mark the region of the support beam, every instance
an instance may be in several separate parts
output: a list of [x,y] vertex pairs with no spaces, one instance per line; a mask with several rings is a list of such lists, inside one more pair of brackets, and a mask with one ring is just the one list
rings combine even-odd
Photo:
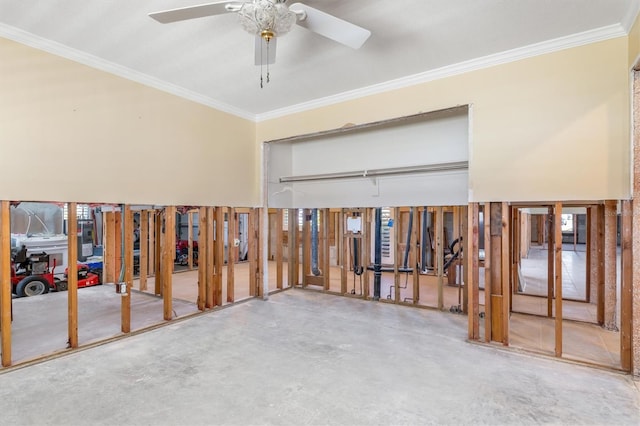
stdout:
[[210,206],[211,207],[207,207],[207,222],[206,231],[207,229],[206,238],[207,242],[206,261],[206,278],[205,283],[206,293],[205,306],[210,309],[214,307],[214,255],[215,249],[214,236],[215,232],[214,225],[214,217],[215,213],[214,208]]
[[[467,249],[468,223],[468,206],[464,206],[460,208],[460,220],[462,225],[461,236],[463,236],[462,245],[462,281],[463,285],[462,298],[462,307],[464,315],[468,315],[468,298],[467,285],[469,281],[469,273],[470,269],[469,258],[471,257],[466,254]],[[483,231],[483,229],[479,229],[479,236]]]
[[398,303],[400,299],[400,288],[399,265],[401,256],[403,256],[404,252],[400,244],[402,227],[402,219],[400,210],[397,206],[394,209],[394,245],[395,249],[394,262],[393,266],[394,268],[394,291],[391,295],[392,299],[395,303]]
[[276,224],[275,233],[276,246],[275,248],[276,252],[275,256],[276,264],[276,289],[283,289],[283,250],[284,240],[283,233],[283,209],[277,209],[275,220]]
[[[490,203],[485,203],[483,207],[484,233],[484,248],[485,252],[484,269],[485,278],[484,287],[485,313],[484,323],[485,327],[485,342],[492,342],[492,314],[491,297],[493,284],[492,281],[492,267],[491,256],[490,254],[492,249],[491,242],[491,224]],[[469,267],[473,268],[472,263]]]
[[597,314],[597,323],[604,326],[605,320],[605,275],[605,208],[602,204],[597,206],[597,266],[598,270],[597,275],[596,292]]
[[154,285],[154,295],[162,295],[163,283],[164,276],[162,251],[163,237],[163,220],[164,212],[158,209],[155,213],[155,229],[154,233],[155,237],[154,258],[155,263],[154,268],[155,272]]
[[155,241],[156,237],[155,230],[155,210],[149,210],[148,213],[148,263],[147,261],[149,275],[155,276],[156,272],[155,265],[156,267],[155,258]]
[[[470,256],[470,261],[469,282],[467,286],[468,296],[468,336],[470,340],[479,340],[479,257],[479,237],[479,203],[470,203],[468,209],[468,230],[467,243],[468,251],[467,255]],[[485,299],[488,297],[485,289]],[[441,206],[439,209],[441,214],[442,209]],[[438,220],[442,220],[441,215]]]
[[4,200],[0,202],[0,321],[1,363],[3,367],[7,367],[11,365],[12,353],[11,323],[12,319],[12,298],[11,271],[11,238],[10,215],[10,202]]
[[562,232],[561,228],[562,222],[562,203],[556,201],[554,211],[554,270],[555,270],[554,277],[555,311],[555,357],[562,357],[563,347],[562,322],[563,321],[562,302]]
[[347,294],[347,281],[348,271],[350,267],[351,262],[349,260],[349,249],[350,243],[345,224],[346,224],[347,216],[348,214],[345,209],[342,209],[340,215],[339,226],[339,230],[340,240],[342,240],[342,244],[340,246],[342,251],[340,257],[342,258],[341,269],[341,294]]
[[365,300],[369,298],[370,292],[369,281],[370,283],[370,274],[367,267],[371,264],[371,234],[372,236],[371,227],[371,216],[374,209],[365,208],[362,212],[362,246],[361,250],[362,262],[362,267],[364,268],[363,275],[363,294],[362,296]]
[[249,293],[251,297],[255,297],[259,295],[257,278],[258,262],[258,237],[257,233],[258,231],[255,226],[257,213],[256,209],[252,208],[249,213],[248,218],[248,249],[249,271]]
[[327,208],[320,210],[321,217],[322,233],[321,245],[322,261],[321,266],[323,274],[324,284],[324,290],[328,291],[330,287],[330,240],[329,235],[330,217],[330,210]]
[[[501,223],[501,252],[502,260],[501,264],[502,274],[502,305],[500,306],[502,313],[502,325],[501,323],[502,335],[501,341],[505,347],[509,345],[509,317],[511,309],[511,300],[512,294],[510,286],[517,284],[510,280],[511,274],[511,269],[515,266],[517,269],[517,264],[512,266],[509,262],[510,258],[509,245],[511,231],[509,225],[509,221],[511,210],[507,203],[503,202],[501,205],[502,218]],[[515,232],[518,239],[516,246],[519,254],[519,232]],[[519,224],[519,217],[516,213],[516,215]]]
[[122,243],[124,246],[124,256],[122,260],[124,268],[124,282],[126,285],[126,293],[121,294],[121,331],[128,334],[131,330],[131,294],[133,282],[133,239],[134,235],[133,214],[128,203],[124,208],[122,215],[124,230],[124,240]]
[[420,259],[419,229],[421,222],[419,209],[416,207],[411,207],[413,214],[413,222],[411,239],[412,243],[410,249],[412,254],[410,267],[413,268],[412,279],[413,277],[412,304],[418,304],[419,298],[419,257]]
[[188,218],[188,269],[193,271],[193,224],[194,226],[193,218],[193,214],[192,210],[187,212]]
[[591,300],[591,282],[592,276],[591,272],[592,268],[592,230],[592,208],[587,206],[586,213],[586,248],[585,252],[586,258],[585,290],[586,300],[589,304]]
[[288,272],[287,279],[289,288],[298,284],[298,271],[299,253],[297,243],[297,209],[288,209],[288,239],[287,243],[288,249],[287,260]]
[[148,259],[149,249],[149,211],[143,209],[140,213],[140,221],[139,228],[140,232],[139,243],[139,288],[142,292],[147,290],[148,265],[149,265]]
[[112,283],[116,282],[115,261],[116,242],[115,237],[116,230],[115,227],[115,212],[104,212],[103,217],[103,224],[104,228],[103,232],[104,236],[103,241],[103,251],[104,255],[103,272],[103,282]]
[[224,221],[225,207],[217,207],[215,210],[216,227],[215,246],[215,256],[214,261],[215,265],[214,296],[214,305],[218,306],[222,306],[223,302],[222,295],[222,281],[224,266]]
[[228,225],[227,227],[228,231],[227,242],[228,240],[227,261],[227,303],[235,303],[235,273],[236,253],[237,253],[234,241],[235,239],[237,223],[235,209],[233,208],[228,208],[228,220],[227,218]]
[[[444,213],[442,205],[436,208],[436,248],[437,284],[437,306],[438,310],[442,310],[444,305],[443,297],[444,273]],[[478,207],[475,203],[474,209],[475,221],[479,220],[477,215]],[[478,339],[479,332],[473,334],[476,336],[473,340]],[[478,301],[477,295],[473,302],[477,305]],[[476,233],[477,231],[477,221],[476,223]],[[476,286],[478,285],[476,280]]]
[[555,258],[554,252],[555,246],[554,240],[555,236],[554,224],[553,207],[549,207],[547,217],[547,295],[547,317],[552,319],[553,315],[554,282],[555,278],[554,272]]
[[77,263],[78,259],[78,240],[77,203],[72,202],[67,204],[67,231],[68,253],[67,295],[68,299],[68,347],[73,348],[78,348],[78,267]]
[[307,285],[307,277],[310,273],[311,267],[311,249],[310,251],[311,242],[310,233],[311,235],[310,224],[311,209],[303,209],[303,215],[302,238],[301,237],[302,245],[302,286],[304,289]]
[[605,211],[605,239],[604,243],[605,257],[605,277],[604,300],[604,327],[609,330],[618,331],[616,322],[617,302],[616,284],[617,278],[616,264],[617,262],[616,256],[617,244],[617,202],[614,200],[607,200],[604,207]]
[[633,212],[632,201],[624,200],[621,206],[622,213],[621,246],[621,294],[620,349],[621,367],[626,371],[631,372],[632,368],[632,341],[633,329],[632,312],[633,306],[632,302],[633,294],[632,290],[633,286],[632,230],[633,222],[632,216]]
[[170,320],[173,318],[172,297],[172,278],[175,253],[175,230],[176,206],[167,206],[165,209],[165,228],[163,246],[163,289],[162,293],[163,297],[163,316],[165,320]]
[[198,253],[199,257],[198,266],[198,290],[197,305],[199,310],[204,311],[207,292],[206,291],[207,287],[206,286],[208,272],[207,265],[207,258],[208,246],[207,231],[208,227],[207,218],[207,207],[200,207],[198,218],[199,223],[198,230]]

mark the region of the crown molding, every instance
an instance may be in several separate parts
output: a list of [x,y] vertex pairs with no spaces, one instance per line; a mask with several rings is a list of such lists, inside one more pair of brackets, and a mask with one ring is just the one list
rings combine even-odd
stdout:
[[108,73],[157,89],[182,98],[255,122],[257,116],[253,114],[176,85],[103,59],[93,55],[69,47],[57,42],[40,37],[20,29],[0,23],[0,36],[31,47],[71,60]]
[[636,20],[640,11],[640,0],[631,0],[629,7],[626,13],[621,22],[621,24],[624,29],[626,34],[628,34]]
[[627,35],[627,32],[621,24],[615,24],[538,43],[450,65],[420,73],[342,93],[256,115],[256,122],[264,121],[327,106],[364,97],[432,81],[528,58]]

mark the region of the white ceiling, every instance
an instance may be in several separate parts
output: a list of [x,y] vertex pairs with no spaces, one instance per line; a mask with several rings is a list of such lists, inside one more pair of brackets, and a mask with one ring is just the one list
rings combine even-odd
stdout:
[[148,12],[200,4],[208,0],[0,0],[0,36],[12,39],[65,56],[248,118],[260,119],[333,99],[388,87],[389,82],[439,70],[445,73],[449,66],[542,42],[555,41],[538,46],[538,50],[549,49],[622,35],[627,31],[638,12],[638,0],[307,0],[303,3],[369,29],[373,34],[360,50],[353,50],[297,26],[278,41],[276,64],[271,66],[271,81],[263,90],[259,88],[260,68],[253,64],[254,38],[242,30],[234,13],[162,25],[148,17]]

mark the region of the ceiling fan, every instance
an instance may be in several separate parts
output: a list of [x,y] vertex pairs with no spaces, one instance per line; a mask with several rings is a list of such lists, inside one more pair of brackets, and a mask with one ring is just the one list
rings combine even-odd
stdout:
[[[291,30],[295,24],[354,49],[359,49],[371,35],[370,31],[329,14],[301,3],[294,3],[287,7],[286,0],[248,0],[246,1],[221,1],[151,13],[150,17],[163,24],[192,19],[229,13],[237,13],[241,24],[244,29],[255,36],[255,65],[271,64],[275,62],[276,38],[285,34]],[[269,78],[267,69],[267,82]]]

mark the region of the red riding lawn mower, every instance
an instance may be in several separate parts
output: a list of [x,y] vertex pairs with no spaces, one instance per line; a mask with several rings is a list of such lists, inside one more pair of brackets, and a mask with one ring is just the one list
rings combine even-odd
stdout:
[[[47,293],[51,290],[56,291],[66,291],[68,287],[68,267],[64,273],[64,279],[59,279],[55,277],[53,272],[56,266],[55,258],[51,268],[49,254],[43,252],[26,256],[26,253],[19,253],[12,259],[11,276],[12,290],[18,297],[35,296]],[[101,282],[100,274],[95,271],[90,271],[86,265],[78,264],[78,288],[99,285]]]

